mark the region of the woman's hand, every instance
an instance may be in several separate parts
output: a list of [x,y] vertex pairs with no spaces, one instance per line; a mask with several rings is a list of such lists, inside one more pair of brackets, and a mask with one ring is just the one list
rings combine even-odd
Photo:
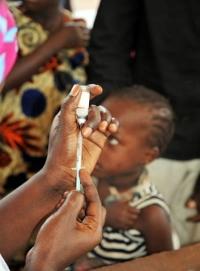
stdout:
[[[74,188],[75,166],[78,134],[80,130],[76,120],[76,110],[81,94],[80,85],[75,85],[70,93],[63,103],[60,111],[54,119],[50,134],[49,145],[47,160],[43,169],[52,180],[58,184],[58,190],[61,186],[64,191]],[[92,106],[90,109],[87,121],[81,129],[83,137],[83,166],[90,175],[97,161],[108,136],[117,131],[118,125],[117,121],[111,117],[110,113],[103,107]],[[89,86],[92,98],[93,97],[102,93],[102,87],[95,85],[91,85]]]
[[71,49],[85,47],[88,45],[89,40],[90,36],[90,32],[89,31],[86,27],[84,22],[80,21],[72,21],[65,23],[61,28],[50,36],[50,38],[55,40],[57,44],[55,45],[59,48],[58,49],[66,48],[67,49]]
[[[41,228],[37,236],[35,244],[31,251],[28,254],[26,264],[27,270],[39,270],[43,271],[46,270],[50,271],[51,270],[55,271],[64,270],[64,268],[72,263],[77,259],[92,249],[100,242],[102,234],[102,229],[105,218],[105,211],[102,206],[96,188],[87,172],[85,171],[81,171],[81,179],[84,189],[84,195],[79,192],[73,191],[68,194],[66,199],[61,207],[53,214],[48,218]],[[84,205],[84,201],[86,201],[85,215],[81,221],[79,218],[79,214]]]

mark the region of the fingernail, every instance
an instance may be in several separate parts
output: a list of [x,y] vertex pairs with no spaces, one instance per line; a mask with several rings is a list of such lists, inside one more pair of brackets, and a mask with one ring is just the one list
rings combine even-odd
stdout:
[[116,132],[118,129],[117,125],[115,124],[110,124],[110,128],[109,126],[110,130],[112,130],[112,132]]
[[92,131],[93,131],[91,127],[87,127],[82,129],[82,133],[84,137],[89,137],[91,135]]
[[107,121],[102,121],[99,126],[100,129],[104,131],[105,131],[108,125]]
[[71,90],[69,95],[74,97],[77,96],[80,91],[80,89],[79,84],[78,86],[77,84],[73,86]]
[[65,193],[64,191],[63,198],[66,198],[68,196],[69,192],[70,191],[66,191]]
[[197,204],[195,200],[189,200],[187,203],[187,207],[192,209],[196,209],[197,208]]

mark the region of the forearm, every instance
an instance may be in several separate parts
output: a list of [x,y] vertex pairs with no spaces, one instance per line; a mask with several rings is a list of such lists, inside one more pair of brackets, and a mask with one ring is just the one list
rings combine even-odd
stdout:
[[200,254],[200,243],[198,244],[183,248],[177,251],[165,252],[136,260],[131,261],[123,263],[102,268],[94,270],[105,271],[119,271],[123,270],[130,271],[186,271],[191,270],[196,271],[200,270],[200,260],[199,262]]
[[55,54],[62,48],[59,43],[54,37],[55,36],[51,36],[51,37],[30,54],[19,59],[14,67],[14,68],[8,77],[5,84],[4,91],[10,90],[10,89],[19,87],[21,84],[29,80],[30,80],[31,76],[38,72],[39,68],[44,64]]
[[7,259],[13,256],[13,255],[17,250],[22,248],[26,244],[30,237],[34,229],[39,222],[53,210],[61,198],[61,194],[65,191],[65,187],[64,183],[61,187],[58,187],[52,183],[50,178],[45,172],[41,171],[16,190],[6,197],[0,202],[0,253]]

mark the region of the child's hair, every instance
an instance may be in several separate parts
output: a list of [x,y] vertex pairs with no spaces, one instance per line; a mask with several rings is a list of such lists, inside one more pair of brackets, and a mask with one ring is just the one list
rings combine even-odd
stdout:
[[110,96],[119,97],[120,99],[124,99],[131,100],[139,104],[143,105],[151,110],[152,114],[152,125],[150,128],[150,135],[148,139],[148,143],[152,146],[157,146],[161,154],[165,150],[172,137],[174,132],[174,115],[173,110],[168,100],[163,96],[156,92],[141,85],[134,85],[132,86],[119,89],[111,91]]

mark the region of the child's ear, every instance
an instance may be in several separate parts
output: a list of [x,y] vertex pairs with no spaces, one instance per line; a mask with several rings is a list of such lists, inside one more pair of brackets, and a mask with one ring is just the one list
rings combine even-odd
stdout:
[[155,147],[151,147],[147,148],[144,159],[144,163],[147,164],[151,162],[158,157],[159,157],[160,153],[159,149],[156,145]]

